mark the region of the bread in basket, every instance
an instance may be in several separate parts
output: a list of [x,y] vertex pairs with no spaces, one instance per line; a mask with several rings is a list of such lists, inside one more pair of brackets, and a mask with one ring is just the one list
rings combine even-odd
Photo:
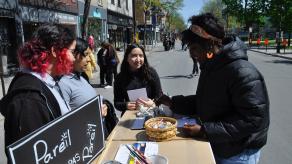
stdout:
[[176,135],[177,129],[177,120],[173,118],[167,117],[154,117],[156,118],[152,118],[146,121],[144,125],[145,127],[147,137],[148,135],[149,140],[156,141],[165,141],[173,139]]

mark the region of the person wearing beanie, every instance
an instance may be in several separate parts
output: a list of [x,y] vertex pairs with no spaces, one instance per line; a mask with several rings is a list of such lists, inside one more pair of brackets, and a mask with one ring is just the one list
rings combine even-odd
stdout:
[[169,97],[165,95],[160,98],[158,104],[164,104],[169,106],[171,110],[175,113],[186,115],[197,115],[201,122],[200,124],[190,125],[186,124],[183,129],[187,135],[208,140],[211,145],[215,159],[217,164],[253,164],[258,163],[260,156],[260,151],[267,141],[267,135],[269,127],[269,99],[264,78],[254,65],[248,61],[247,50],[246,46],[238,37],[234,36],[226,37],[223,26],[219,23],[218,19],[209,13],[193,16],[188,20],[192,23],[189,28],[183,32],[183,39],[188,46],[191,56],[196,58],[199,62],[201,71],[197,88],[196,95],[192,95],[186,96],[180,95]]

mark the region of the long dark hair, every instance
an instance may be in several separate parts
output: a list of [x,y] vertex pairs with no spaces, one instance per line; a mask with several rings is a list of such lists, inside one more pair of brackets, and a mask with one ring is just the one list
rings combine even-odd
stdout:
[[123,74],[127,76],[129,76],[131,72],[130,70],[130,66],[127,60],[129,55],[133,49],[138,48],[140,48],[142,50],[144,58],[144,63],[140,69],[138,70],[139,72],[139,77],[145,82],[150,81],[152,80],[151,71],[151,67],[150,67],[145,53],[144,48],[140,46],[137,44],[131,44],[129,45],[128,45],[126,50],[125,53],[124,58],[121,65],[121,74]]
[[87,56],[83,53],[89,48],[89,45],[85,40],[81,38],[77,38],[76,41],[76,45],[75,52],[74,50],[75,55],[79,54],[83,56]]

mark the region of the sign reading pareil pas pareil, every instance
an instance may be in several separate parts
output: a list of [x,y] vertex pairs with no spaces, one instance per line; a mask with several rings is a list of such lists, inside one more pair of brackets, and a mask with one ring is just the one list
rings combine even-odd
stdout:
[[11,163],[16,164],[39,164],[54,163],[58,164],[89,163],[104,149],[104,139],[102,121],[100,111],[100,100],[98,96],[79,108],[74,110],[42,127],[31,134],[14,143],[8,147],[9,156]]

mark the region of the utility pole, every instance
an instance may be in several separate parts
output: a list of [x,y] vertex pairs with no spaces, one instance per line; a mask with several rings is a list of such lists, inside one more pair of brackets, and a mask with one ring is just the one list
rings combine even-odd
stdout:
[[134,32],[133,37],[133,41],[136,42],[136,3],[135,2],[137,1],[133,0],[132,0],[133,12],[133,34]]
[[146,13],[147,13],[145,0],[143,1],[144,5],[143,3],[144,7],[144,32],[143,41],[145,52],[146,50]]
[[282,15],[283,9],[282,11],[283,6],[281,5],[280,11],[279,15],[280,13],[280,20],[278,30],[279,30],[276,35],[276,43],[277,41],[276,52],[279,53],[280,53],[281,36],[282,24],[281,26],[282,22]]

